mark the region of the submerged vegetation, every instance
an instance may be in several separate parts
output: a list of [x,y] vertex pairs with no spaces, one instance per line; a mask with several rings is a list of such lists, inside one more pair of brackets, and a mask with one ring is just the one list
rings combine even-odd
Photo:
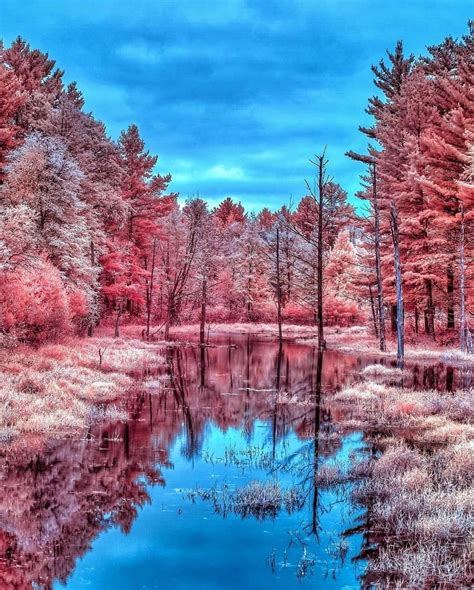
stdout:
[[284,509],[290,514],[301,509],[304,505],[305,497],[303,492],[297,485],[285,489],[276,481],[251,481],[248,485],[231,490],[226,484],[220,488],[205,489],[197,488],[186,492],[187,497],[194,501],[196,497],[212,502],[215,512],[224,516],[232,512],[243,517],[253,516],[258,519],[275,518],[280,511]]

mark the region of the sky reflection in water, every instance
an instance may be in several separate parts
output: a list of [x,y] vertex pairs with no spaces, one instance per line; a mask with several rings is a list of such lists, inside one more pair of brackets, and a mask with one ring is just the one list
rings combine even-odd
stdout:
[[[58,442],[46,451],[25,450],[1,458],[0,555],[0,586],[9,588],[126,589],[176,588],[211,589],[297,588],[305,586],[332,588],[359,588],[364,563],[352,560],[362,551],[363,535],[340,536],[343,532],[359,523],[359,516],[341,492],[314,489],[314,471],[327,462],[346,460],[350,452],[365,453],[365,446],[360,433],[338,434],[339,408],[333,407],[327,394],[352,379],[368,361],[332,352],[325,353],[318,387],[317,356],[311,346],[286,342],[280,355],[277,344],[263,338],[242,336],[216,338],[217,347],[202,352],[193,346],[171,350],[161,387],[157,387],[157,375],[148,375],[148,383],[129,404],[132,421],[95,428],[89,440]],[[303,509],[290,513],[283,507],[274,518],[258,519],[251,515],[216,514],[212,501],[190,498],[187,491],[198,488],[221,490],[240,488],[254,481],[278,481],[283,489],[297,485],[305,498]],[[274,391],[277,387],[302,399],[313,399],[320,388],[321,406],[276,403]],[[436,383],[457,383],[458,377],[435,372]],[[421,367],[411,374],[426,375]],[[237,344],[237,349],[220,345]]]

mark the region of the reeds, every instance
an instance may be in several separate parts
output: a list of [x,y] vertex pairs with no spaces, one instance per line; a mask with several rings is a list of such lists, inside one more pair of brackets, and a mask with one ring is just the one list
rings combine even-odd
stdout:
[[197,498],[212,502],[215,513],[225,516],[230,513],[238,514],[244,518],[252,516],[260,520],[268,518],[275,518],[282,509],[290,514],[301,509],[304,505],[305,497],[301,489],[297,485],[286,488],[282,487],[278,481],[252,481],[248,485],[232,489],[225,484],[219,488],[215,487],[210,489],[198,488],[186,491],[185,495],[193,501]]
[[349,386],[334,396],[334,400],[344,406],[352,425],[365,430],[367,438],[378,452],[368,466],[367,477],[356,484],[352,493],[354,501],[367,509],[371,537],[378,541],[377,555],[369,560],[368,574],[376,583],[376,588],[467,588],[471,585],[470,558],[473,531],[474,429],[474,403],[471,391],[457,391],[454,395],[432,391],[415,391],[367,381]]

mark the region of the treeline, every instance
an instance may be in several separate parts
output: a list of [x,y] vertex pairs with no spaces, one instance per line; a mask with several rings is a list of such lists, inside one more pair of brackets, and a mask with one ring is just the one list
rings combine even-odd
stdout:
[[439,330],[458,330],[462,348],[470,342],[473,173],[473,40],[471,34],[459,41],[449,38],[420,59],[404,56],[402,44],[373,70],[380,95],[369,100],[368,112],[374,117],[373,127],[360,129],[371,140],[367,154],[348,153],[368,166],[360,196],[368,203],[368,213],[357,217],[343,189],[328,176],[325,153],[315,157],[314,182],[307,183],[307,193],[295,207],[252,214],[228,198],[211,211],[203,200],[191,197],[182,205],[168,187],[172,176],[156,174],[157,157],[148,152],[136,126],[132,125],[114,142],[107,135],[105,126],[84,110],[83,98],[75,83],[64,86],[63,74],[49,57],[18,38],[10,47],[1,49],[0,74],[0,336],[3,342],[41,342],[65,333],[91,334],[101,322],[113,323],[118,336],[122,322],[141,323],[148,338],[162,331],[167,338],[172,324],[200,322],[202,338],[208,321],[266,321],[319,323],[321,346],[323,325],[370,322],[384,350],[387,325],[397,332],[401,356],[406,327],[434,338]]
[[[38,342],[72,331],[91,334],[100,321],[114,321],[116,335],[123,320],[146,324],[147,337],[162,328],[168,336],[170,326],[179,322],[244,320],[249,321],[275,321],[277,288],[286,318],[292,321],[313,321],[315,310],[315,203],[311,197],[304,198],[292,214],[285,209],[276,214],[264,209],[258,216],[246,213],[241,205],[226,199],[212,212],[202,199],[190,199],[181,207],[176,194],[166,192],[172,176],[155,174],[157,158],[147,151],[136,126],[129,126],[114,143],[107,135],[104,125],[84,110],[84,100],[75,83],[64,87],[63,74],[49,57],[19,39],[2,51],[0,95],[0,208],[0,290],[1,304],[0,325],[3,339]],[[355,253],[348,239],[338,233],[354,217],[345,192],[338,185],[329,183],[325,192],[326,205],[331,211],[325,231],[325,252],[336,266]],[[361,315],[355,303],[345,299],[335,273],[332,318],[352,322]],[[275,236],[277,226],[281,229],[278,272],[276,267]]]
[[347,153],[351,157],[364,163],[368,169],[363,179],[364,188],[358,195],[367,202],[369,214],[363,227],[373,250],[372,306],[375,330],[379,336],[381,350],[385,350],[385,308],[390,306],[392,327],[397,331],[399,359],[403,358],[405,319],[409,315],[410,326],[417,335],[421,330],[435,340],[437,331],[458,329],[461,350],[471,349],[471,335],[469,327],[471,312],[473,238],[472,227],[474,192],[474,59],[472,22],[470,34],[458,41],[448,37],[439,45],[428,48],[428,57],[404,56],[402,42],[398,43],[394,53],[388,53],[388,63],[382,61],[372,68],[379,94],[369,100],[367,111],[373,118],[373,126],[360,129],[370,140],[367,154]]

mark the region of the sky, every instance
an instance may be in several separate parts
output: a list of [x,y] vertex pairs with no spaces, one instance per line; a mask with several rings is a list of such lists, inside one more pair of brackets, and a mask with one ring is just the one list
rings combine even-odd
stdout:
[[362,165],[343,156],[347,150],[364,151],[367,141],[357,128],[371,123],[364,111],[369,97],[375,93],[370,66],[378,62],[402,38],[407,53],[426,53],[426,46],[441,42],[446,35],[459,37],[467,33],[467,22],[473,15],[473,0],[131,0],[0,0],[0,36],[6,46],[20,34],[34,47],[48,53],[65,72],[66,82],[76,80],[86,99],[86,110],[105,123],[109,133],[114,139],[133,122],[137,124],[150,152],[159,155],[157,172],[173,174],[171,189],[183,197],[200,196],[213,205],[228,196],[241,201],[250,211],[296,203],[305,193],[305,181],[314,175],[309,160],[327,145],[330,175],[346,189],[352,201],[358,188]]

